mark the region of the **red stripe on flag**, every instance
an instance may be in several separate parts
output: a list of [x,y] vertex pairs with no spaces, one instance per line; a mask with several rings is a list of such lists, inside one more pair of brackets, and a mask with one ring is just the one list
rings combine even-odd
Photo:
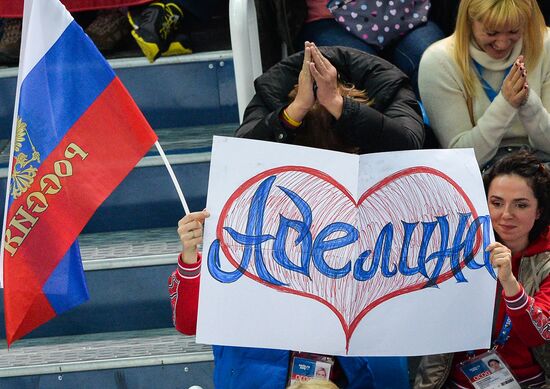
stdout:
[[[41,285],[38,285],[33,277],[35,269],[31,269],[24,264],[20,264],[17,274],[13,274],[10,282],[19,289],[26,291],[10,293],[10,288],[4,284],[4,305],[5,315],[6,335],[8,346],[14,341],[22,337],[30,332],[34,329],[55,317],[56,313],[49,303],[46,296],[42,292]],[[6,275],[4,275],[5,284],[7,284]]]
[[[120,81],[117,77],[112,82],[69,131],[40,167],[32,185],[24,194],[13,202],[8,213],[7,227],[12,236],[25,236],[22,243],[4,251],[5,315],[8,343],[33,330],[22,321],[30,321],[35,327],[50,319],[45,313],[52,309],[46,300],[39,297],[42,293],[42,287],[94,212],[131,170],[156,141],[156,136]],[[9,222],[23,219],[18,228]],[[39,213],[44,206],[43,199],[47,201],[47,208]],[[41,305],[34,302],[35,297],[41,300]],[[22,326],[27,332],[17,329]],[[61,187],[56,184],[57,176]]]

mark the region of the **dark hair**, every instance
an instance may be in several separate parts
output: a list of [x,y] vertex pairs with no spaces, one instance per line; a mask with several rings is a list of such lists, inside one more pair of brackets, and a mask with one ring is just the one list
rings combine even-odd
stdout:
[[[317,100],[305,117],[302,126],[296,135],[294,144],[331,150],[348,152],[357,154],[361,151],[358,146],[353,145],[346,141],[341,131],[335,131],[335,119]],[[357,89],[352,85],[339,80],[338,83],[338,92],[345,98],[350,98],[362,104],[372,105],[372,101],[368,97],[366,91]],[[288,94],[290,104],[296,98],[298,90],[298,84]]]
[[496,359],[491,359],[486,363],[489,364],[492,362],[498,362],[496,363],[500,364],[500,361]]
[[484,185],[487,194],[490,185],[494,178],[503,175],[516,175],[525,179],[532,190],[535,197],[538,203],[539,217],[535,222],[529,234],[529,242],[531,243],[536,240],[539,236],[547,232],[550,219],[550,171],[533,153],[526,151],[519,151],[504,157],[495,163],[495,164],[484,177]]

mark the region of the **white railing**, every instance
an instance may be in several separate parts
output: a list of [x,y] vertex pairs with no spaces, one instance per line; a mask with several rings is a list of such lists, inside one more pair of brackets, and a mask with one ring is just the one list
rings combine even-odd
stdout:
[[254,95],[254,87],[253,82],[255,78],[262,74],[262,70],[258,30],[256,10],[254,0],[230,0],[229,5],[229,14],[231,41],[232,46],[237,96],[240,122],[242,122],[245,108]]

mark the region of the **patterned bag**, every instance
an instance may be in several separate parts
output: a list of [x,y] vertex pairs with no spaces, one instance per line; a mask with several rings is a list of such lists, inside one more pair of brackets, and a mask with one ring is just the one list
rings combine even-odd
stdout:
[[432,3],[428,0],[329,0],[327,7],[338,23],[342,24],[348,31],[370,44],[382,49],[393,41],[406,34],[420,24],[427,22],[427,16]]

